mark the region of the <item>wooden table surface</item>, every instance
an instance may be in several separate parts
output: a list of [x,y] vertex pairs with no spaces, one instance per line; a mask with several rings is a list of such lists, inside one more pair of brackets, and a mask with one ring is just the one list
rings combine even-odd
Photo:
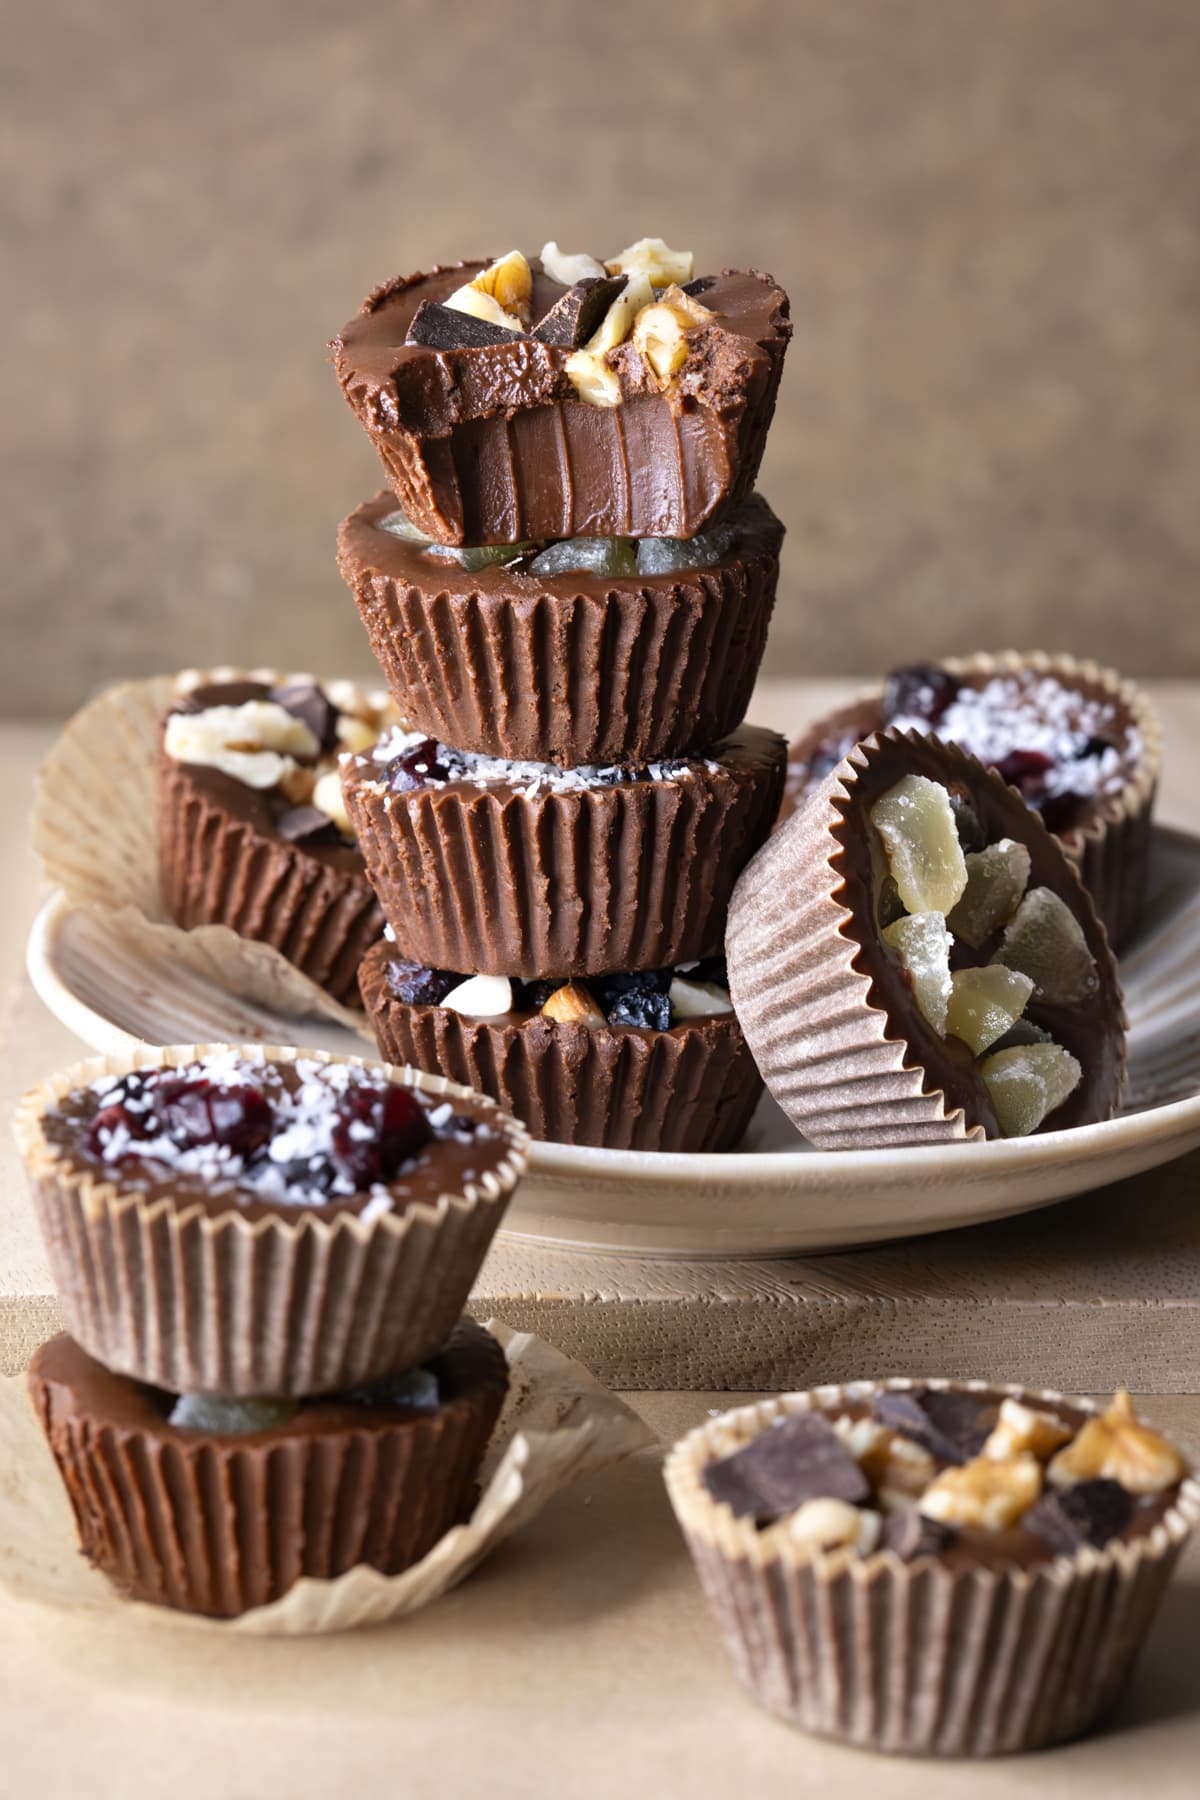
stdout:
[[[1145,1783],[1157,1800],[1194,1795],[1200,1747],[1200,1546],[1188,1553],[1116,1728],[1065,1750],[973,1768],[882,1760],[807,1739],[759,1713],[739,1691],[717,1645],[663,1493],[653,1451],[567,1493],[460,1590],[417,1619],[369,1634],[328,1640],[219,1642],[211,1635],[68,1618],[0,1596],[0,1796],[103,1800],[363,1794],[532,1796],[832,1793],[935,1800],[960,1794],[1124,1796]],[[838,1375],[825,1359],[832,1345],[863,1374],[894,1372],[906,1315],[925,1314],[925,1371],[966,1371],[973,1316],[987,1331],[974,1340],[985,1363],[1009,1355],[1011,1377],[1088,1388],[1118,1378],[1164,1390],[1146,1405],[1155,1421],[1200,1451],[1200,1397],[1163,1397],[1200,1386],[1196,1345],[1200,1283],[1200,1165],[1192,1157],[1153,1176],[1023,1221],[924,1240],[917,1256],[900,1247],[790,1263],[741,1265],[739,1349],[724,1385],[772,1380],[782,1352],[754,1347],[769,1318],[806,1319],[808,1379]],[[655,1369],[693,1380],[696,1336],[723,1306],[710,1294],[699,1316],[686,1291],[715,1265],[589,1267],[590,1297],[625,1333],[649,1283],[660,1292],[648,1349],[615,1351],[612,1330],[583,1329],[584,1284],[561,1255],[500,1246],[485,1271],[476,1300],[579,1351],[580,1332],[649,1386]],[[31,772],[53,734],[39,727],[0,727],[9,864],[0,898],[0,1106],[80,1047],[38,1009],[22,972],[24,938],[39,892],[37,872],[20,848]],[[53,1321],[53,1303],[7,1135],[0,1153],[0,1347],[11,1370]],[[1157,684],[1170,738],[1161,817],[1200,829],[1200,685]],[[629,1396],[665,1442],[736,1397],[726,1392],[659,1392]],[[755,716],[784,727],[842,697],[844,682],[765,687]],[[1071,1293],[1072,1266],[1089,1272]]]

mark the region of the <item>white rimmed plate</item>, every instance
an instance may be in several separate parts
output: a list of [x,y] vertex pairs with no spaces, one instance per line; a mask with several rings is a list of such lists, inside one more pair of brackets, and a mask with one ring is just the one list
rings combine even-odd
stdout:
[[[506,1219],[507,1234],[550,1245],[682,1258],[783,1255],[883,1241],[1019,1213],[1139,1173],[1200,1146],[1200,838],[1162,829],[1156,835],[1151,890],[1144,929],[1121,965],[1130,1020],[1130,1077],[1123,1113],[1109,1122],[1017,1141],[823,1154],[809,1150],[773,1103],[764,1099],[741,1150],[721,1155],[654,1154],[539,1144]],[[366,1047],[349,1032],[314,1020],[297,1021],[252,1005],[169,960],[126,947],[104,919],[52,895],[35,922],[28,948],[29,973],[42,1000],[86,1045],[106,1051],[134,1042],[273,1041],[360,1052]]]

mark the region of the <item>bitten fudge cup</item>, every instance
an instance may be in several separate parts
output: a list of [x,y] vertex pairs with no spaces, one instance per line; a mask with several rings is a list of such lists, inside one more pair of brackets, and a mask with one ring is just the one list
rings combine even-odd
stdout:
[[[1078,1736],[1099,1720],[1119,1696],[1152,1623],[1182,1547],[1200,1518],[1200,1488],[1174,1449],[1135,1419],[1123,1395],[1104,1416],[1090,1401],[983,1383],[897,1380],[823,1387],[742,1407],[700,1427],[678,1443],[665,1461],[665,1483],[712,1612],[739,1677],[760,1705],[803,1729],[877,1751],[944,1756],[980,1756],[1033,1750]],[[1131,1494],[1109,1475],[1055,1488],[1048,1444],[992,1461],[992,1449],[950,1454],[937,1499],[920,1497],[922,1448],[878,1424],[919,1395],[1029,1425],[1059,1442],[1078,1431],[1069,1455],[1123,1472],[1091,1454],[1118,1409],[1124,1408],[1119,1431],[1139,1434],[1130,1461]],[[771,1452],[758,1474],[765,1486],[795,1491],[765,1512],[730,1459],[766,1436]],[[1164,1492],[1145,1486],[1144,1446],[1173,1463],[1174,1478]],[[785,1437],[803,1438],[812,1465],[798,1474],[784,1466]],[[1036,1524],[1004,1523],[1022,1499],[1038,1509]],[[962,1534],[946,1520],[969,1514],[977,1523]],[[724,1464],[718,1492],[709,1489],[712,1468]],[[932,1465],[945,1471],[946,1446]]]
[[333,1392],[419,1363],[447,1340],[527,1160],[527,1133],[488,1099],[433,1076],[349,1057],[280,1046],[150,1047],[83,1062],[41,1084],[20,1102],[14,1124],[67,1329],[85,1351],[113,1371],[176,1393],[295,1396]]
[[[616,983],[540,982],[530,986],[487,977],[469,982],[439,971],[415,970],[387,941],[368,954],[359,973],[363,999],[383,1057],[437,1072],[487,1093],[526,1125],[534,1139],[607,1148],[695,1153],[730,1149],[741,1139],[762,1093],[762,1082],[717,970],[700,967],[617,977]],[[486,1014],[459,1010],[462,1006],[487,1006]]]
[[1152,811],[1163,760],[1162,728],[1152,702],[1134,683],[1097,663],[1060,654],[1007,652],[905,667],[810,727],[789,750],[789,775],[781,817],[786,817],[852,745],[895,722],[906,728],[918,723],[996,766],[1043,818],[1077,868],[1113,944],[1120,948],[1136,929],[1146,890],[1152,837]]
[[357,963],[382,932],[383,920],[342,806],[337,754],[372,741],[391,711],[385,695],[366,695],[346,682],[319,684],[311,678],[223,671],[189,678],[163,722],[157,761],[159,876],[164,911],[184,930],[217,923],[272,947],[341,1002],[357,1000]]
[[544,760],[567,766],[622,761],[640,763],[709,746],[740,725],[750,701],[773,609],[783,528],[763,499],[752,495],[724,523],[687,543],[584,538],[475,567],[488,552],[465,552],[465,569],[453,551],[411,538],[393,493],[387,490],[358,508],[340,527],[339,561],[400,714],[412,727],[463,749],[497,757]]
[[764,840],[777,810],[784,774],[785,741],[776,733],[745,725],[702,757],[628,766],[563,770],[552,764],[479,758],[413,733],[388,733],[372,753],[346,757],[341,765],[346,806],[384,915],[405,956],[427,967],[529,979],[663,968],[719,951],[728,901],[738,871]]
[[[593,262],[585,295],[569,269],[556,281],[541,259],[514,255],[497,264],[467,262],[389,281],[374,291],[330,346],[343,395],[374,444],[402,509],[431,539],[456,546],[601,535],[689,538],[749,496],[758,470],[791,332],[787,297],[769,275],[733,270],[681,282],[649,257],[621,279]],[[506,329],[454,310],[447,303],[503,280],[519,262],[526,284]],[[636,315],[654,305],[659,310],[639,328]]]
[[1023,1136],[1107,1119],[1117,1106],[1125,1065],[1125,1018],[1115,962],[1088,895],[1061,847],[1016,791],[975,759],[927,734],[888,731],[857,746],[774,834],[741,875],[731,902],[726,944],[732,1000],[770,1092],[812,1144],[824,1149],[877,1148]]
[[28,1371],[28,1389],[68,1494],[85,1556],[129,1598],[222,1619],[271,1603],[302,1578],[330,1580],[361,1564],[392,1577],[422,1559],[474,1506],[477,1475],[507,1388],[507,1364],[500,1346],[484,1329],[464,1318],[424,1367],[337,1395],[293,1402],[261,1398],[240,1403],[168,1392],[109,1371],[63,1332],[38,1349]]

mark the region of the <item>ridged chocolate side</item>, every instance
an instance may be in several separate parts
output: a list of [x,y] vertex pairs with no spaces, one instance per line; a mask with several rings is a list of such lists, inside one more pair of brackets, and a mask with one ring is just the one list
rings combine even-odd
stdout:
[[547,584],[495,570],[475,587],[469,575],[447,572],[440,587],[429,586],[428,561],[414,553],[402,559],[427,580],[407,580],[379,567],[377,520],[396,505],[391,491],[363,504],[342,523],[338,560],[397,708],[411,726],[458,748],[511,759],[552,761],[565,766],[616,761],[642,763],[712,745],[742,722],[757,676],[775,596],[782,528],[757,495],[743,508],[748,537],[735,553],[711,569],[606,586],[599,580],[552,578]]
[[735,1016],[697,1019],[661,1032],[619,1027],[594,1030],[533,1015],[518,1022],[469,1018],[442,1007],[404,1004],[391,992],[386,972],[394,947],[383,943],[365,959],[359,974],[363,997],[384,1057],[440,1074],[486,1093],[522,1121],[534,1139],[618,1149],[699,1152],[729,1150],[742,1138],[760,1096],[763,1084]]
[[117,1417],[89,1411],[86,1403],[52,1367],[58,1338],[35,1354],[28,1377],[31,1396],[70,1499],[84,1553],[129,1598],[217,1617],[231,1617],[280,1598],[299,1578],[331,1579],[362,1563],[394,1576],[418,1561],[471,1509],[476,1475],[507,1390],[507,1365],[499,1345],[480,1328],[464,1320],[441,1359],[453,1375],[456,1391],[435,1413],[300,1433],[283,1429],[240,1437],[123,1426]]
[[777,809],[784,775],[784,742],[777,734],[748,727],[730,737],[716,766],[699,765],[685,780],[652,780],[528,794],[507,788],[452,785],[391,794],[378,779],[378,765],[356,758],[342,769],[346,806],[380,904],[405,954],[430,967],[536,978],[666,967],[719,949],[730,892],[741,868],[764,840]]
[[341,1002],[353,1002],[357,995],[357,967],[364,953],[382,937],[383,918],[364,870],[339,868],[235,816],[197,781],[188,766],[172,760],[160,749],[158,759],[158,825],[161,898],[166,911],[184,930],[207,924],[224,924],[244,937],[270,945]]
[[698,1476],[703,1464],[752,1436],[742,1417],[802,1409],[809,1396],[789,1396],[715,1420],[711,1438],[704,1427],[675,1446],[664,1470],[670,1496],[719,1630],[739,1675],[759,1704],[802,1728],[874,1750],[945,1756],[981,1756],[1032,1750],[1076,1737],[1097,1721],[1118,1697],[1152,1623],[1183,1543],[1200,1515],[1200,1487],[1188,1481],[1175,1507],[1149,1537],[1022,1569],[949,1568],[929,1557],[906,1565],[891,1553],[809,1555],[772,1530],[756,1544],[726,1509],[711,1502]]

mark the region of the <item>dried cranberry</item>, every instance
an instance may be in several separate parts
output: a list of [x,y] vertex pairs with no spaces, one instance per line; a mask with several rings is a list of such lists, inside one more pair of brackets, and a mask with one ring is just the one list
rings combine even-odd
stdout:
[[385,767],[385,778],[394,792],[405,792],[418,789],[430,780],[446,780],[448,771],[437,759],[438,745],[435,739],[425,738],[412,748],[391,760]]
[[1041,751],[1015,749],[995,765],[997,772],[1007,783],[1017,788],[1028,801],[1044,787],[1044,777],[1054,766],[1053,759]]
[[851,735],[844,735],[835,739],[827,739],[818,744],[809,757],[806,780],[809,786],[822,780],[833,771],[854,746],[856,739]]
[[540,1011],[555,991],[565,984],[561,981],[544,979],[521,982],[514,982],[514,1005],[516,1010],[525,1010]]
[[606,977],[602,985],[602,1003],[609,1023],[663,1030],[669,1029],[671,1021],[671,1005],[668,992],[672,972],[668,970],[640,971]]
[[453,974],[427,968],[406,958],[394,957],[387,966],[387,978],[389,987],[394,995],[406,1005],[437,1005],[461,978]]
[[934,664],[916,663],[892,671],[887,680],[884,697],[884,712],[888,720],[903,716],[917,718],[931,725],[938,723],[960,691],[960,684],[955,676]]
[[224,1086],[200,1080],[163,1082],[155,1093],[155,1109],[166,1131],[181,1149],[216,1143],[248,1159],[272,1137],[273,1111],[264,1094],[249,1085]]
[[413,1091],[390,1084],[385,1090],[364,1086],[349,1090],[337,1112],[331,1135],[333,1158],[340,1172],[353,1182],[358,1191],[393,1179],[402,1164],[420,1150],[434,1135],[424,1108]]
[[1061,791],[1043,798],[1036,808],[1048,830],[1057,835],[1066,834],[1078,825],[1086,802],[1086,797],[1070,791]]
[[96,1156],[102,1156],[113,1136],[123,1130],[132,1139],[144,1139],[147,1135],[146,1114],[134,1113],[118,1100],[101,1109],[91,1120],[88,1128],[87,1147],[90,1153]]

